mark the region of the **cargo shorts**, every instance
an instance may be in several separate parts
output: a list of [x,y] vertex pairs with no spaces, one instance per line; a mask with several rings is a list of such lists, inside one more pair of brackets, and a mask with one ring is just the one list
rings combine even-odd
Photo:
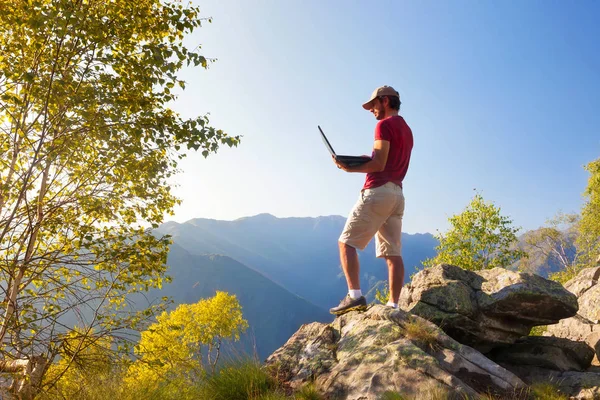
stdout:
[[401,239],[402,221],[405,205],[405,199],[401,187],[394,183],[389,182],[382,186],[361,191],[360,197],[349,215],[339,241],[360,250],[364,250],[375,235],[376,257],[401,256]]

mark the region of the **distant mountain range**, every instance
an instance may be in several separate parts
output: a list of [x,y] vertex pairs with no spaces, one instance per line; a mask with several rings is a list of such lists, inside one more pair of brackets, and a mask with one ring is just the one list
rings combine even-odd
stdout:
[[[162,225],[155,233],[171,235],[174,241],[168,257],[169,275],[174,279],[160,290],[152,290],[148,297],[171,296],[175,304],[192,303],[215,294],[217,289],[237,295],[250,328],[243,347],[247,352],[254,343],[259,357],[264,359],[284,343],[302,324],[314,322],[330,322],[334,318],[326,311],[347,294],[345,279],[340,267],[337,241],[346,220],[340,216],[309,218],[277,218],[267,213],[255,216],[231,221],[222,221],[207,219],[194,219],[184,223],[169,222]],[[431,234],[403,234],[403,254],[406,267],[406,282],[423,260],[434,255],[437,241]],[[385,260],[375,258],[374,246],[371,242],[365,251],[360,252],[362,289],[365,293],[386,281],[388,274]],[[375,290],[371,290],[368,299],[373,300]]]
[[[262,274],[291,292],[326,310],[337,304],[345,294],[347,289],[344,277],[340,266],[337,241],[345,222],[345,217],[333,216],[310,218],[277,218],[269,214],[261,214],[256,216],[230,221],[222,221],[207,219],[194,219],[182,224],[174,222],[163,223],[158,232],[171,235],[175,243],[194,255],[218,254],[230,257]],[[402,234],[406,281],[424,259],[435,256],[434,249],[438,242],[431,234]],[[362,289],[366,292],[378,282],[387,279],[388,271],[384,260],[375,258],[373,240],[364,251],[360,252]]]
[[303,324],[316,321],[323,322],[331,322],[334,318],[328,312],[291,293],[262,275],[229,257],[218,255],[193,255],[174,243],[171,248],[168,259],[169,273],[173,282],[164,285],[161,290],[153,290],[147,295],[151,298],[170,295],[176,305],[183,303],[195,303],[201,299],[214,296],[217,290],[235,294],[242,307],[243,316],[249,322],[249,329],[244,339],[243,350],[250,354],[255,350],[262,360],[288,340],[291,335]]
[[[153,292],[155,296],[171,296],[176,304],[191,303],[214,295],[217,289],[237,295],[250,326],[250,333],[244,338],[246,352],[254,344],[262,360],[283,344],[303,324],[316,321],[328,322],[334,319],[326,310],[338,303],[347,292],[346,282],[340,267],[337,241],[346,220],[341,215],[312,218],[277,218],[267,213],[229,221],[197,218],[183,223],[169,222],[160,226],[156,233],[160,235],[169,234],[174,241],[168,258],[169,274],[173,279],[172,283],[165,285],[162,290]],[[435,248],[439,242],[430,234],[402,234],[405,284],[425,259],[435,256]],[[369,301],[374,301],[375,291],[387,282],[388,274],[385,260],[375,258],[373,240],[359,255],[361,262],[361,286]],[[544,260],[531,259],[530,271],[544,276],[560,268],[556,259]],[[526,237],[536,232],[531,231],[521,235],[519,246],[523,245]]]

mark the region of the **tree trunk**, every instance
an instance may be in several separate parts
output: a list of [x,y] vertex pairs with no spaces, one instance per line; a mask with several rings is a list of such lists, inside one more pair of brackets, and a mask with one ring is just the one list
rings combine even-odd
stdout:
[[43,375],[47,365],[47,360],[42,356],[26,359],[20,359],[8,361],[0,361],[0,373],[8,373],[13,375],[13,381],[8,390],[6,394],[8,399],[33,400],[40,387]]

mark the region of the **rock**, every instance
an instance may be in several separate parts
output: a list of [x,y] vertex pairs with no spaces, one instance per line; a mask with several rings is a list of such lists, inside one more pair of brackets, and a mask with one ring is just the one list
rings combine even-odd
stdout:
[[517,340],[514,344],[499,347],[494,349],[486,356],[499,363],[506,363],[516,365],[527,365],[541,367],[561,371],[583,371],[590,367],[593,358],[595,354],[593,349],[587,344],[583,342],[572,341],[568,339],[551,337],[532,336]]
[[399,305],[403,309],[427,319],[441,326],[445,332],[460,342],[486,352],[499,345],[513,343],[518,339],[527,335],[533,326],[555,324],[560,320],[575,315],[578,309],[577,298],[559,284],[536,275],[515,272],[500,268],[475,272],[464,270],[458,267],[446,264],[442,264],[420,271],[402,291]]
[[578,314],[597,324],[600,319],[600,286],[598,282],[600,278],[600,267],[583,269],[577,276],[566,283],[565,288],[577,296],[579,305]]
[[564,287],[578,297],[579,309],[578,313],[573,317],[562,320],[556,325],[549,326],[544,336],[552,336],[585,342],[595,350],[596,357],[593,363],[600,366],[598,359],[600,356],[600,325],[598,320],[600,317],[600,267],[583,269],[577,276],[566,283]]
[[266,366],[282,382],[291,389],[296,389],[308,382],[313,382],[318,391],[328,398],[374,400],[379,398],[385,391],[394,391],[406,396],[418,398],[431,391],[475,397],[480,393],[496,394],[503,398],[510,398],[515,391],[524,389],[524,383],[512,373],[487,358],[477,351],[454,340],[432,323],[404,311],[378,305],[370,307],[365,313],[351,312],[339,317],[331,324],[315,323],[303,326],[279,349],[266,360]]
[[540,383],[549,383],[557,387],[561,393],[565,394],[572,399],[591,400],[600,399],[600,372],[590,371],[580,372],[572,371],[562,372],[551,369],[525,365],[513,365],[505,363],[501,363],[502,366],[514,373],[529,385]]

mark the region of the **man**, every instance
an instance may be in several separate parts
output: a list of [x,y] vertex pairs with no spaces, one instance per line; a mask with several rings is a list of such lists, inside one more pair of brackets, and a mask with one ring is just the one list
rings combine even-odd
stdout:
[[349,167],[334,160],[339,168],[348,172],[366,173],[366,180],[358,200],[348,218],[339,240],[340,260],[348,284],[349,292],[338,306],[330,309],[331,314],[340,315],[353,310],[365,310],[367,302],[360,289],[358,249],[363,250],[372,238],[376,234],[376,256],[385,259],[388,264],[390,299],[387,305],[396,308],[404,279],[404,266],[401,254],[401,229],[405,203],[402,187],[402,182],[408,169],[413,142],[412,130],[398,113],[401,104],[398,92],[389,86],[383,86],[376,89],[369,100],[363,105],[364,109],[370,111],[378,121],[375,130],[375,138],[371,161],[359,166]]

